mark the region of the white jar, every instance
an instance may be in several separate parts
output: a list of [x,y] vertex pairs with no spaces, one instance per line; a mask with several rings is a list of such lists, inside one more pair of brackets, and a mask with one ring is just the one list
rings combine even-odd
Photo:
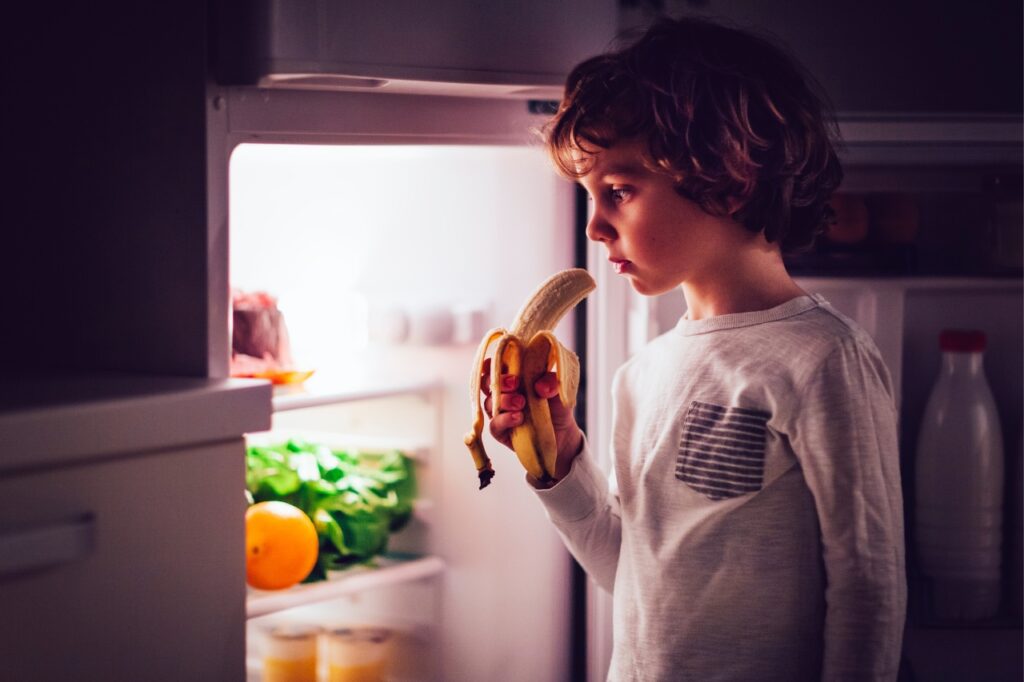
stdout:
[[916,546],[921,570],[929,580],[932,614],[940,619],[977,620],[994,616],[999,611],[1004,473],[1004,454],[999,418],[983,369],[984,334],[980,331],[944,330],[941,334],[942,364],[923,416],[917,445],[915,526]]

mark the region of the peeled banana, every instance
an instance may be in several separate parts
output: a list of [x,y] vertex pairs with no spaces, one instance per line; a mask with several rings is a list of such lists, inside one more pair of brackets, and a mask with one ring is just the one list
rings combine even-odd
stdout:
[[547,400],[537,395],[534,390],[535,381],[548,371],[555,371],[559,380],[559,399],[570,410],[575,404],[579,383],[579,361],[576,355],[560,343],[551,331],[566,313],[586,297],[597,286],[587,270],[574,268],[556,273],[541,284],[521,308],[508,331],[498,327],[485,334],[475,356],[470,383],[472,429],[464,438],[476,466],[481,490],[487,486],[495,472],[481,440],[484,421],[480,397],[483,366],[493,345],[490,379],[493,418],[499,412],[500,380],[503,373],[518,375],[527,398],[523,423],[512,430],[511,438],[514,451],[526,471],[539,481],[546,481],[554,474],[557,452],[554,429]]

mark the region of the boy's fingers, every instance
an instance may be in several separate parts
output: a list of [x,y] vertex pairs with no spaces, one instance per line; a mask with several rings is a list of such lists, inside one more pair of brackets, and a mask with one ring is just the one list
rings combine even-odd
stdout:
[[[526,402],[525,396],[517,392],[510,392],[508,393],[502,393],[500,397],[499,408],[501,412],[507,412],[522,411],[525,406]],[[484,401],[484,408],[487,414],[491,414],[493,403],[492,398],[489,394]]]
[[571,409],[566,407],[562,402],[559,395],[560,384],[556,374],[549,372],[540,377],[534,384],[534,389],[539,397],[547,399],[553,424],[557,432],[561,429],[574,426],[575,422]]
[[488,396],[490,395],[490,374],[491,358],[486,358],[482,367],[480,385],[483,393]]
[[496,439],[501,440],[506,436],[508,431],[522,423],[523,415],[522,411],[510,411],[508,412],[503,412],[494,417],[490,422],[490,429],[491,433]]
[[[482,392],[488,397],[491,393],[491,375],[490,368],[492,359],[488,358],[484,362],[482,367],[480,384]],[[501,378],[501,388],[502,392],[515,392],[519,387],[519,378],[517,375],[503,374]]]
[[509,393],[503,393],[500,398],[499,406],[501,411],[521,411],[524,407],[526,402],[525,398],[522,394],[514,392]]
[[534,389],[539,397],[549,399],[556,397],[559,393],[559,382],[556,374],[552,372],[547,372],[538,379],[534,385]]

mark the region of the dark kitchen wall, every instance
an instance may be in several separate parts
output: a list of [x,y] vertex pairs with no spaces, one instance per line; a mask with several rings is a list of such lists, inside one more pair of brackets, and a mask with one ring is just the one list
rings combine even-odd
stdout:
[[5,265],[0,276],[6,309],[0,329],[0,355],[15,368],[112,370],[198,376],[207,374],[207,255],[205,86],[207,70],[207,10],[204,1],[180,0],[170,3],[20,3],[21,8],[5,10],[2,46],[5,183],[3,213]]
[[950,0],[620,0],[622,27],[644,26],[656,14],[707,16],[726,23],[765,33],[784,43],[825,88],[838,112],[953,114],[1001,114],[1022,112],[1022,4],[1020,0],[984,0],[977,2]]

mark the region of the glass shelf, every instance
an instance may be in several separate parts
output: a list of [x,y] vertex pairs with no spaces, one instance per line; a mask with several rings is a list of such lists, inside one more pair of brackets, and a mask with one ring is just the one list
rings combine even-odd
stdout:
[[246,613],[248,618],[262,616],[299,606],[305,605],[384,586],[422,579],[439,574],[445,569],[445,562],[435,555],[398,561],[384,557],[378,560],[383,564],[378,568],[356,569],[329,580],[299,585],[282,591],[262,591],[250,589],[246,602]]
[[802,281],[812,283],[817,288],[849,288],[853,282],[865,289],[895,291],[942,291],[953,290],[976,291],[1020,291],[1024,286],[1024,281],[1019,277],[912,277],[888,277],[880,276],[848,277],[817,275],[793,274],[798,284]]
[[443,384],[437,379],[382,382],[370,384],[355,384],[333,383],[328,379],[319,380],[315,375],[302,386],[294,387],[275,387],[273,398],[273,412],[280,412],[341,403],[417,394],[427,394],[441,388]]
[[373,436],[295,428],[297,429],[274,429],[246,434],[247,444],[251,446],[273,446],[283,444],[293,439],[326,446],[334,450],[341,450],[375,452],[382,452],[397,450],[415,462],[425,464],[429,461],[434,446],[432,442],[424,438],[392,436]]

